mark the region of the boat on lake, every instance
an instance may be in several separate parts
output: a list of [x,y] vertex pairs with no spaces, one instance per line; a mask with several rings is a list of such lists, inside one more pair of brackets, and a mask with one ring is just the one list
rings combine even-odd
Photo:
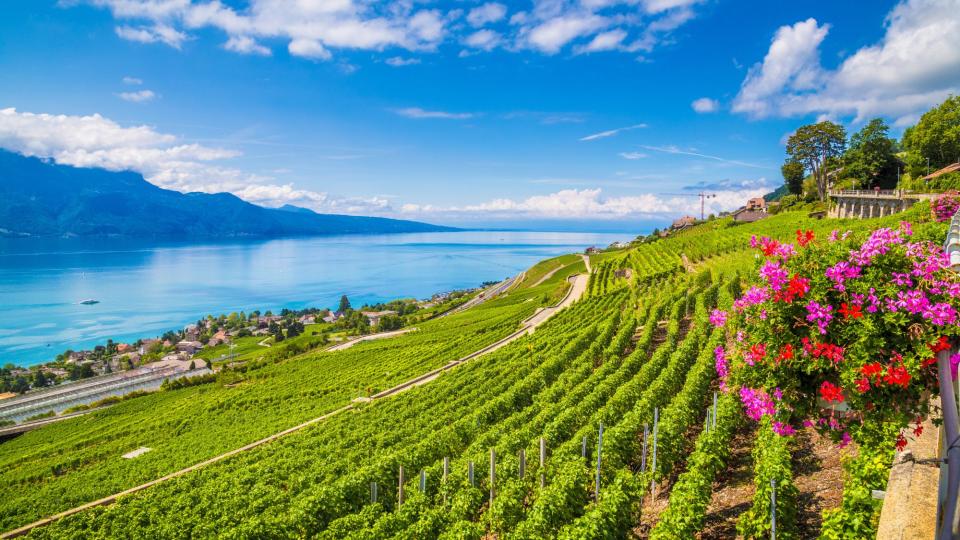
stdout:
[[79,304],[84,305],[92,305],[97,304],[101,301],[94,299],[87,299],[80,301]]

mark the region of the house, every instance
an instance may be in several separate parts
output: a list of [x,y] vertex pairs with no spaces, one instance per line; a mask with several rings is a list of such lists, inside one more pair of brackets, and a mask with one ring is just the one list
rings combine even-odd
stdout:
[[2,400],[12,398],[17,396],[17,394],[12,392],[3,392],[5,393],[0,393],[0,400]]
[[928,181],[938,177],[944,174],[955,172],[960,172],[960,161],[949,165],[921,178],[921,180]]
[[305,315],[301,316],[298,320],[301,324],[306,325],[316,324],[316,319],[315,315],[309,314],[311,315]]
[[117,344],[116,349],[118,353],[124,353],[129,351],[133,348],[130,344],[124,343],[121,343]]
[[745,207],[736,211],[732,214],[734,222],[747,223],[751,223],[767,217],[767,213],[765,211],[749,209]]
[[228,343],[230,340],[225,330],[220,330],[212,336],[208,341],[207,345],[212,347],[224,343]]
[[615,249],[623,249],[629,247],[630,244],[628,242],[616,241],[616,242],[611,243],[610,248]]
[[176,348],[179,352],[184,352],[191,355],[203,348],[203,345],[198,341],[192,341],[184,340],[177,343]]
[[674,220],[671,226],[672,229],[682,229],[687,227],[692,226],[696,223],[696,217],[687,215]]
[[146,354],[156,345],[161,342],[157,339],[143,339],[138,350],[139,354],[142,355]]
[[385,316],[391,315],[395,315],[398,313],[396,311],[388,310],[372,312],[361,312],[362,315],[366,316],[371,326],[375,326],[379,324],[381,318]]
[[748,200],[745,206],[745,210],[750,211],[758,211],[765,212],[767,205],[765,199],[762,197],[755,197]]
[[329,312],[322,320],[327,323],[333,323],[337,321],[342,315],[337,312]]
[[585,254],[589,255],[592,254],[597,254],[601,252],[601,250],[593,246],[590,247],[589,247],[585,250]]

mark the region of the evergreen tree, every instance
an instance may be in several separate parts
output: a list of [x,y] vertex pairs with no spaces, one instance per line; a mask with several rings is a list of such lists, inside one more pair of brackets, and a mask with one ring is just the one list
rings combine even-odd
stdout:
[[350,302],[346,295],[342,295],[339,303],[338,312],[345,313],[352,310]]

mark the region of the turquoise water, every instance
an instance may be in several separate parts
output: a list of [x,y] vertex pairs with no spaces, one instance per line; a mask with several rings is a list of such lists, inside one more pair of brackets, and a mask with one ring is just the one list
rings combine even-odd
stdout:
[[[335,306],[341,294],[347,294],[354,305],[403,297],[425,298],[439,292],[468,287],[514,275],[542,259],[631,238],[629,234],[515,232],[468,232],[298,238],[240,242],[145,245],[141,242],[90,240],[0,240],[0,362],[28,365],[49,361],[65,349],[85,349],[108,340],[129,341],[183,327],[203,316],[245,310]],[[78,304],[87,298],[101,301],[93,306]]]

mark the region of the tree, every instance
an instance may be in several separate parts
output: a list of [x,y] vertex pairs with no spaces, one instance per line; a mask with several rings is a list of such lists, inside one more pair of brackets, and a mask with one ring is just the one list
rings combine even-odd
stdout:
[[345,313],[353,309],[352,308],[349,300],[346,295],[342,295],[339,303],[338,312]]
[[896,142],[888,137],[889,127],[881,118],[874,118],[858,132],[851,136],[850,145],[843,158],[846,175],[861,180],[863,187],[882,186],[891,186],[896,180]]
[[844,129],[841,125],[828,121],[823,121],[818,123],[802,126],[795,133],[789,137],[786,150],[791,159],[800,163],[810,172],[814,180],[819,200],[823,202],[826,198],[828,186],[828,164],[830,160],[840,157],[843,153],[846,142],[846,134]]
[[803,182],[805,175],[804,167],[802,163],[794,160],[788,160],[781,166],[781,172],[788,190],[790,194],[797,195],[801,195],[803,191]]
[[47,377],[46,378],[42,369],[37,369],[34,375],[34,380],[33,384],[34,388],[42,388],[48,385]]
[[960,160],[960,96],[951,96],[941,104],[925,113],[917,124],[904,132],[902,145],[907,152],[911,175],[922,176],[928,173],[927,160],[929,160],[929,169],[935,170]]

